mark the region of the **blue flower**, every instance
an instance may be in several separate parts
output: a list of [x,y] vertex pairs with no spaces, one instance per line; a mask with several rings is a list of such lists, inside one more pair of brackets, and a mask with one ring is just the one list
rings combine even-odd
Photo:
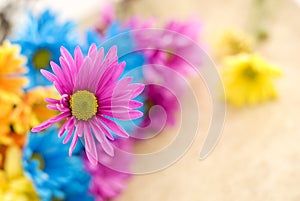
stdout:
[[32,180],[38,193],[42,201],[52,201],[53,199],[64,200],[74,200],[87,201],[92,200],[88,193],[90,178],[89,174],[85,171],[82,158],[80,154],[82,147],[77,147],[72,157],[68,157],[68,145],[63,145],[61,141],[57,136],[58,131],[57,127],[53,127],[40,134],[34,134],[30,133],[28,137],[28,142],[24,149],[23,158],[23,164],[26,175]]
[[45,10],[45,11],[35,18],[32,13],[28,13],[28,22],[18,30],[18,34],[14,36],[13,41],[21,46],[21,53],[28,57],[28,64],[29,71],[27,75],[30,79],[30,83],[28,89],[38,85],[48,85],[51,83],[40,73],[40,69],[50,69],[50,61],[59,62],[60,51],[59,50],[61,46],[65,47],[69,50],[73,50],[76,45],[77,41],[77,37],[74,31],[75,25],[73,22],[69,22],[59,23],[56,15],[49,10]]

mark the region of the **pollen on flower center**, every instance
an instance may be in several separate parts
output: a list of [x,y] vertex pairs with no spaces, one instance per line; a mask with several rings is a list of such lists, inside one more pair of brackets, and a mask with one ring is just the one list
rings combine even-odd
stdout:
[[73,116],[78,120],[82,120],[86,121],[91,118],[96,114],[98,106],[97,100],[94,94],[86,90],[80,90],[71,95],[70,104],[72,115]]
[[38,167],[41,171],[42,170],[45,168],[45,162],[43,158],[40,154],[36,153],[33,153],[31,157],[31,160],[34,160],[38,161]]
[[255,79],[258,75],[258,72],[250,66],[247,66],[243,71],[243,73],[242,71],[244,77],[250,80],[251,80]]
[[42,69],[48,66],[50,62],[51,58],[51,52],[49,50],[45,49],[41,49],[37,50],[34,54],[32,58],[32,62],[35,68],[38,69]]

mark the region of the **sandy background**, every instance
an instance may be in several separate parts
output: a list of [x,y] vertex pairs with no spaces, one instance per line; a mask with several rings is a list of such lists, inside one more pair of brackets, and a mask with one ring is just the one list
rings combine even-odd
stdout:
[[[300,51],[300,5],[290,0],[270,0],[271,13],[263,19],[269,29],[270,37],[266,43],[259,47],[258,52],[267,59],[281,66],[285,75],[278,83],[280,96],[278,100],[253,107],[247,107],[239,109],[228,107],[224,131],[218,145],[209,157],[203,161],[198,160],[200,149],[208,128],[211,109],[207,92],[201,80],[192,80],[191,83],[200,100],[199,105],[201,113],[201,126],[197,137],[191,148],[184,157],[168,169],[152,174],[137,176],[130,180],[128,188],[117,201],[156,201],[160,200],[167,201],[219,201],[300,201],[300,131],[299,126],[300,122],[299,115],[300,94],[297,88],[300,83],[299,75],[300,75],[299,57]],[[183,1],[165,0],[133,0],[126,8],[124,16],[131,14],[138,14],[146,17],[155,16],[162,22],[175,17],[179,19],[186,19],[192,16],[200,19],[203,23],[203,40],[210,46],[213,42],[217,34],[224,28],[232,27],[248,30],[251,23],[251,0],[187,0]],[[139,144],[136,152],[143,152],[155,149],[170,142],[172,134],[176,129],[166,131],[155,139]]]

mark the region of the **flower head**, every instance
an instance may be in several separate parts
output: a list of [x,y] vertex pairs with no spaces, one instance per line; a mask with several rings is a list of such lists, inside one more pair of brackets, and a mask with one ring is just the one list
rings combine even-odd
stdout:
[[256,55],[246,54],[242,54],[227,58],[225,67],[222,71],[223,80],[226,93],[226,99],[231,103],[235,105],[240,106],[246,104],[254,104],[275,98],[277,94],[274,83],[274,79],[281,75],[281,71],[275,66],[266,62]]
[[49,109],[57,110],[62,113],[46,121],[40,125],[32,129],[33,132],[39,132],[59,121],[66,120],[59,132],[57,136],[62,137],[65,132],[67,132],[63,142],[67,143],[73,135],[72,142],[68,153],[71,155],[79,137],[83,137],[88,159],[95,165],[98,159],[95,140],[100,143],[105,152],[113,157],[114,152],[112,145],[108,139],[113,140],[112,132],[121,137],[129,137],[125,130],[111,119],[114,118],[124,120],[129,120],[141,117],[143,113],[134,109],[140,107],[142,103],[132,100],[143,91],[144,85],[140,84],[130,84],[133,78],[125,78],[118,80],[125,66],[125,61],[119,64],[118,60],[116,47],[111,47],[104,59],[104,49],[97,50],[96,45],[91,45],[88,55],[84,58],[79,47],[74,50],[74,60],[70,54],[63,46],[61,49],[62,56],[60,60],[61,67],[52,61],[51,64],[54,74],[45,70],[41,70],[42,74],[53,83],[55,87],[61,96],[61,100],[51,99],[47,99]]
[[57,16],[48,10],[46,10],[36,17],[31,13],[29,14],[28,19],[28,23],[23,27],[19,31],[20,34],[14,37],[15,42],[21,45],[22,49],[22,54],[26,55],[28,59],[28,65],[29,69],[28,76],[30,79],[30,83],[29,88],[39,85],[47,85],[52,84],[40,74],[40,69],[44,69],[51,70],[50,66],[49,64],[51,60],[57,62],[59,61],[59,50],[60,46],[64,46],[68,49],[72,49],[75,47],[77,40],[76,36],[74,32],[74,23],[70,22],[66,22],[62,23],[58,22]]
[[[14,102],[18,101],[19,97],[23,92],[23,87],[27,84],[27,80],[24,76],[25,71],[26,73],[26,68],[24,67],[26,60],[24,57],[19,55],[20,49],[19,45],[11,45],[9,41],[4,41],[0,48],[0,101],[12,101]],[[0,109],[2,106],[6,106],[1,103]]]
[[[144,120],[141,125],[142,128],[151,125],[149,128],[153,131],[158,131],[168,125],[172,126],[175,125],[178,112],[180,107],[179,102],[179,101],[175,95],[168,89],[162,86],[154,85],[155,84],[150,84],[145,87],[145,89],[143,95],[145,99],[145,107],[146,113],[144,117]],[[153,110],[151,115],[150,114],[150,109],[154,106],[160,106],[163,111],[159,110]],[[163,115],[167,115],[165,117],[165,123],[163,120]],[[152,116],[152,119],[149,118]],[[137,131],[139,132],[139,128]]]
[[[175,21],[171,21],[164,27],[165,31],[161,30],[156,32],[151,31],[149,32],[138,32],[134,35],[137,42],[138,49],[146,49],[142,52],[144,52],[148,64],[162,65],[172,69],[184,76],[189,76],[194,75],[196,71],[193,68],[189,63],[196,65],[201,65],[201,59],[198,53],[200,51],[195,51],[195,47],[193,42],[190,41],[198,42],[198,39],[200,31],[200,26],[198,22],[194,21],[181,22]],[[159,38],[161,40],[156,40]],[[189,38],[190,40],[186,39]]]
[[[164,123],[167,125],[174,125],[176,121],[176,115],[179,108],[178,95],[182,95],[185,90],[185,86],[182,77],[186,77],[194,75],[196,72],[193,67],[197,67],[192,65],[201,65],[201,55],[198,55],[199,51],[195,51],[196,44],[199,41],[200,25],[197,21],[191,21],[184,22],[171,21],[161,30],[157,30],[140,31],[134,32],[134,38],[137,44],[137,49],[141,49],[145,56],[148,67],[143,69],[144,78],[146,83],[150,83],[143,94],[145,101],[145,106],[146,114],[142,123],[142,128],[149,125],[151,122],[151,129],[155,130],[164,128]],[[150,21],[144,23],[137,18],[133,18],[127,23],[134,28],[149,28],[154,24]],[[163,111],[159,110],[153,111],[151,114],[150,110],[152,106],[160,106]],[[166,117],[166,122],[162,121],[162,111]],[[170,91],[170,88],[176,92],[176,95]]]
[[[126,184],[131,175],[126,173],[119,172],[103,165],[99,163],[95,166],[91,164],[88,160],[85,160],[85,166],[87,170],[91,176],[91,181],[89,191],[95,198],[95,200],[99,201],[103,201],[113,199],[119,196],[126,187]],[[114,163],[114,165],[119,166],[123,168],[129,168],[132,161],[128,158],[120,160],[118,159],[109,157],[102,152],[98,154],[101,155],[103,161],[106,161],[106,164],[110,164]],[[133,142],[134,141],[121,139],[117,139],[112,143],[118,148],[128,152],[132,150]]]
[[39,199],[32,183],[29,178],[27,178],[24,174],[21,163],[21,149],[16,146],[10,146],[7,150],[5,157],[5,162],[4,167],[0,169],[0,200],[5,201],[12,201],[10,200],[19,201],[38,201]]
[[81,155],[79,155],[81,149],[77,146],[73,157],[68,157],[68,147],[62,144],[60,139],[54,134],[58,132],[57,127],[52,127],[45,131],[44,133],[38,134],[29,133],[28,138],[28,142],[24,149],[23,160],[23,164],[26,175],[32,180],[40,198],[45,201],[51,201],[56,199],[61,200],[67,200],[75,194],[80,195],[80,194],[88,196],[89,176],[84,170],[84,166]]

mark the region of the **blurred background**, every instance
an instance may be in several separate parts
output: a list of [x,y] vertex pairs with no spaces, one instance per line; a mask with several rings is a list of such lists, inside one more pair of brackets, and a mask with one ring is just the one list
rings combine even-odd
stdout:
[[[215,44],[220,34],[227,29],[240,30],[254,37],[257,42],[255,52],[280,67],[284,76],[277,81],[278,99],[257,105],[238,108],[228,104],[223,132],[217,145],[211,154],[204,160],[199,160],[200,150],[206,136],[210,121],[212,109],[208,91],[203,80],[196,78],[189,81],[199,100],[200,119],[200,127],[196,138],[188,152],[177,162],[167,169],[151,174],[134,176],[128,183],[128,188],[115,200],[122,201],[154,201],[158,200],[171,201],[234,201],[300,201],[300,131],[299,127],[300,123],[298,104],[300,104],[300,94],[298,89],[300,70],[299,66],[300,40],[300,3],[292,0],[189,0],[182,1],[165,0],[125,0],[121,1],[112,1],[116,6],[117,15],[121,20],[136,15],[146,18],[155,18],[160,25],[172,19],[184,20],[189,19],[198,19],[201,23],[201,35],[199,39],[219,69],[223,64],[218,55],[218,48]],[[37,11],[49,6],[63,15],[61,19],[73,19],[78,23],[81,30],[93,25],[98,21],[101,8],[107,2],[103,0],[75,1],[68,0],[60,1],[52,1],[39,0],[31,2],[33,8]],[[178,127],[164,129],[165,135],[160,135],[155,138],[138,144],[135,148],[137,153],[153,151],[171,142]],[[189,109],[189,97],[184,100],[184,108]],[[18,18],[19,22],[22,22],[22,18]]]

